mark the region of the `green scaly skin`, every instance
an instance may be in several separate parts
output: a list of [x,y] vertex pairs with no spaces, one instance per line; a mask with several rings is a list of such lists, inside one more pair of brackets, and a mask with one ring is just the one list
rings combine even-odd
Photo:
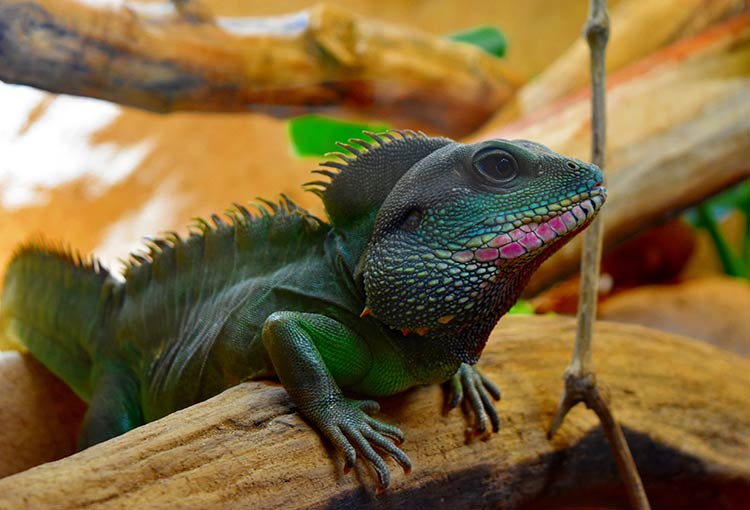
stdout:
[[213,216],[213,226],[202,220],[187,239],[173,234],[151,240],[148,254],[133,255],[123,283],[99,266],[50,247],[33,244],[20,248],[6,272],[0,315],[1,332],[16,338],[90,404],[79,442],[84,448],[207,398],[243,380],[277,376],[300,411],[344,454],[347,469],[362,455],[375,470],[383,487],[390,477],[382,451],[408,471],[412,464],[397,444],[404,439],[400,429],[371,417],[378,404],[346,398],[346,391],[374,397],[394,394],[416,385],[450,381],[453,408],[466,398],[474,412],[478,434],[500,426],[493,402],[501,397],[497,388],[473,367],[498,319],[513,305],[535,268],[590,221],[605,199],[601,173],[595,166],[560,155],[529,141],[492,140],[469,145],[409,132],[390,132],[340,145],[348,152],[316,172],[330,178],[307,185],[323,199],[330,223],[319,220],[284,198],[280,204],[267,203],[254,215],[238,205],[228,213],[229,221]]

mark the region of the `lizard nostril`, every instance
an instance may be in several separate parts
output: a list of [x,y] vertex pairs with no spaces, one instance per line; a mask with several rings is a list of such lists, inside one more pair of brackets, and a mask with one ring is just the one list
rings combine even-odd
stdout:
[[579,166],[575,163],[571,161],[568,161],[566,164],[570,169],[575,170],[579,168]]

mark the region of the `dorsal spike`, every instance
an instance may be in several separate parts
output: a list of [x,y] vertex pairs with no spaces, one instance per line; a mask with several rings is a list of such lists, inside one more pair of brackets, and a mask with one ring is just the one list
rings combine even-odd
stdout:
[[360,156],[362,152],[350,145],[343,142],[337,141],[335,144],[355,156]]
[[[378,144],[376,146],[364,141],[365,150],[355,149],[356,158],[339,153],[328,154],[342,159],[344,163],[337,161],[320,163],[324,166],[335,168],[337,173],[320,170],[315,173],[328,176],[331,182],[316,180],[305,184],[306,189],[321,196],[331,222],[338,226],[356,223],[366,217],[370,217],[379,210],[382,203],[398,181],[414,164],[428,155],[453,141],[446,138],[433,138],[419,135],[412,131],[405,132],[391,131],[384,133],[364,133]],[[351,147],[346,144],[338,144],[344,148]]]
[[320,165],[325,167],[334,168],[339,171],[344,170],[347,166],[346,164],[338,162],[339,161],[324,161],[320,163]]
[[280,195],[282,205],[287,213],[292,213],[299,210],[299,208],[286,194],[282,193]]
[[256,200],[270,209],[271,212],[275,214],[279,211],[279,207],[277,203],[261,197],[257,197]]
[[333,172],[328,170],[317,169],[312,171],[312,173],[323,175],[332,179],[337,175],[337,172]]
[[225,226],[225,224],[223,220],[222,220],[220,216],[214,213],[215,214],[211,214],[211,218],[217,228],[221,228],[221,227]]
[[343,160],[345,165],[348,166],[351,162],[355,161],[355,159],[348,155],[340,152],[335,151],[333,152],[329,152],[324,154],[325,157],[329,158],[333,158],[335,157],[340,159]]
[[[259,216],[266,218],[271,216],[270,215],[267,208],[262,205],[261,203],[255,201],[250,203],[251,207],[252,207],[257,210]],[[252,213],[251,216],[252,218]]]
[[165,239],[161,238],[154,238],[152,242],[158,247],[162,250],[167,249],[171,247],[169,242]]
[[363,135],[364,134],[373,140],[380,145],[381,145],[386,142],[384,142],[384,141],[379,134],[369,131],[363,131]]
[[209,223],[204,219],[200,217],[197,217],[192,219],[195,223],[194,227],[198,228],[201,233],[205,233],[211,230],[211,227]]
[[317,180],[319,181],[310,181],[303,184],[303,186],[307,187],[310,186],[319,186],[325,188],[330,184],[329,182],[321,181]]
[[154,238],[150,237],[145,237],[141,239],[149,250],[149,256],[154,254],[158,254],[162,252],[162,248],[157,244]]
[[352,138],[348,140],[350,144],[356,144],[367,150],[371,150],[373,149],[373,145],[366,141],[361,139],[356,138]]
[[173,231],[166,231],[161,234],[165,237],[166,241],[167,240],[173,244],[173,245],[177,245],[181,242],[181,238],[178,233],[177,233]]
[[239,211],[245,220],[250,220],[252,217],[252,215],[247,208],[243,205],[236,202],[234,202],[233,205],[236,209],[238,211]]
[[233,226],[242,221],[242,216],[240,212],[234,206],[224,211],[224,215],[229,221],[230,226]]

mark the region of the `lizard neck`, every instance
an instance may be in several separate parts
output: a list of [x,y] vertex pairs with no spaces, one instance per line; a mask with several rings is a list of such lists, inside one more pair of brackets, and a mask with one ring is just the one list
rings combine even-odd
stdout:
[[506,314],[518,299],[533,273],[541,262],[533,261],[528,264],[510,268],[508,272],[498,278],[478,297],[469,313],[459,314],[447,324],[439,324],[430,330],[425,336],[425,340],[429,339],[444,345],[446,349],[459,358],[462,362],[472,364],[478,360],[493,329],[502,316]]

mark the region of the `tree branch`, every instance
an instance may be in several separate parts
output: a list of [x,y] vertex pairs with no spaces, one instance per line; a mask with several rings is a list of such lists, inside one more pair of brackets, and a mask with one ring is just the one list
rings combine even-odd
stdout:
[[[388,492],[376,494],[374,475],[359,463],[350,475],[342,474],[342,463],[315,431],[298,416],[284,391],[276,384],[257,382],[242,384],[210,399],[80,453],[0,480],[0,508],[102,509],[115,508],[289,508],[504,508],[615,507],[624,495],[604,437],[591,413],[573,413],[552,443],[544,435],[556,403],[550,396],[559,385],[559,366],[569,358],[572,337],[575,321],[560,317],[504,317],[485,350],[479,367],[504,390],[504,400],[498,404],[502,419],[501,432],[488,441],[464,442],[471,420],[456,410],[441,417],[444,395],[438,385],[419,388],[382,401],[382,419],[400,426],[407,437],[403,447],[415,463],[411,475],[404,475],[392,461],[393,483]],[[638,327],[605,322],[598,327],[596,361],[613,396],[636,458],[643,462],[643,473],[655,505],[686,510],[714,508],[731,496],[735,502],[750,499],[750,466],[747,453],[750,442],[750,361],[701,343]],[[20,449],[28,448],[14,439],[17,430],[30,424],[20,413],[16,425],[0,431],[0,440]],[[16,407],[23,410],[26,399],[20,394]]]
[[412,127],[426,126],[456,135],[467,133],[484,121],[506,101],[518,85],[504,62],[473,46],[360,17],[322,3],[307,10],[285,16],[262,18],[214,18],[197,2],[184,2],[156,4],[131,3],[119,8],[101,9],[71,0],[0,0],[0,80],[37,87],[53,92],[95,97],[158,112],[185,110],[237,112],[260,111],[282,116],[335,106],[350,112],[369,112]]
[[[550,438],[554,435],[571,409],[581,401],[596,413],[606,434],[615,457],[621,477],[625,484],[632,507],[641,510],[649,510],[650,506],[634,461],[622,431],[597,387],[595,375],[591,360],[591,348],[594,323],[596,316],[598,285],[602,245],[602,215],[600,214],[585,232],[581,265],[581,279],[576,338],[573,357],[565,372],[563,393],[548,433]],[[592,117],[592,162],[604,170],[605,158],[606,126],[605,79],[606,69],[605,57],[609,31],[609,23],[606,0],[591,0],[588,20],[585,29],[585,35],[590,48],[591,61]]]

